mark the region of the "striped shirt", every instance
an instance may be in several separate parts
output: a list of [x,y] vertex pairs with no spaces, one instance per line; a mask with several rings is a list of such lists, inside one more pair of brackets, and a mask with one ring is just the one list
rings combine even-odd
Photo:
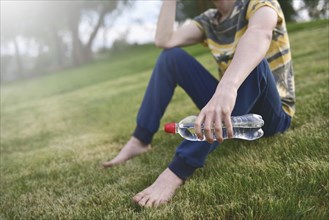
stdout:
[[272,35],[272,39],[269,50],[267,51],[266,58],[276,81],[276,85],[281,99],[284,111],[291,116],[293,116],[295,111],[295,94],[293,68],[292,67],[290,46],[283,13],[277,0],[237,0],[229,17],[219,24],[220,12],[216,9],[210,9],[193,19],[196,24],[204,34],[205,38],[203,44],[211,50],[213,56],[218,64],[219,75],[222,76],[230,63],[231,63],[235,50],[240,39],[247,29],[248,23],[249,20],[258,9],[264,6],[268,6],[275,10],[278,16],[278,21]]

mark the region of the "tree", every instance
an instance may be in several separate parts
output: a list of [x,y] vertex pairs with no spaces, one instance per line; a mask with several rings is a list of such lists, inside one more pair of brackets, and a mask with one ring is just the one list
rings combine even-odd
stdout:
[[[128,3],[128,0],[121,0],[99,1],[64,1],[48,2],[53,6],[48,8],[52,14],[53,8],[57,8],[57,12],[64,18],[65,22],[60,24],[60,29],[66,29],[70,33],[72,41],[72,55],[73,65],[79,65],[88,62],[92,60],[92,46],[96,36],[98,32],[104,21],[106,15],[120,9],[120,5],[124,5]],[[79,29],[80,24],[83,16],[89,16],[93,18],[90,20],[95,20],[93,27],[93,29],[90,34],[86,43],[82,42]],[[54,35],[57,32],[53,31]],[[60,49],[58,47],[58,52]],[[58,28],[56,31],[58,32]]]
[[310,17],[316,19],[322,18],[326,18],[329,8],[329,0],[304,0],[304,7],[302,7],[302,9],[306,9],[308,12]]
[[19,77],[23,77],[26,70],[25,69],[22,60],[22,53],[19,42],[20,38],[28,33],[28,27],[31,22],[29,19],[24,22],[20,19],[22,14],[28,14],[30,10],[29,5],[24,4],[18,9],[15,1],[1,1],[1,45],[14,45],[14,55],[17,67],[17,71],[16,75]]
[[[43,59],[47,56],[52,65],[60,67],[67,65],[68,61],[72,61],[72,65],[79,65],[88,62],[92,60],[92,46],[99,30],[103,23],[105,16],[118,10],[122,10],[132,0],[109,0],[97,1],[93,0],[79,1],[16,1],[1,1],[1,41],[2,45],[15,45],[16,51],[17,68],[19,73],[24,73],[24,67],[19,46],[17,39],[29,39],[36,42],[37,48],[40,52],[39,54]],[[87,41],[82,41],[80,28],[83,19],[90,16],[92,31],[82,34],[87,37]]]

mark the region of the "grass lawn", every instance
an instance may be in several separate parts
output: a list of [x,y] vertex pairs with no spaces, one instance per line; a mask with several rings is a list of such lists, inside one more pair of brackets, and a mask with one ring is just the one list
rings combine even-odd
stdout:
[[[160,51],[152,46],[144,46],[133,48],[126,52],[84,66],[31,80],[1,84],[1,160],[0,219],[329,219],[329,111],[328,20],[302,24],[294,24],[289,26],[295,74],[297,106],[291,129],[285,133],[251,142],[235,140],[226,141],[210,155],[204,168],[200,170],[178,190],[176,195],[168,205],[153,209],[140,208],[131,202],[132,196],[153,182],[171,160],[176,147],[181,140],[179,136],[168,135],[160,130],[154,137],[153,148],[149,153],[133,159],[122,165],[109,170],[100,169],[100,162],[114,157],[130,136],[135,126],[135,118],[154,64]],[[197,114],[198,110],[180,88],[177,88],[175,95],[160,125],[170,121],[176,121],[188,115]],[[186,48],[191,53],[210,70],[215,73],[216,67],[210,55],[200,46]]]

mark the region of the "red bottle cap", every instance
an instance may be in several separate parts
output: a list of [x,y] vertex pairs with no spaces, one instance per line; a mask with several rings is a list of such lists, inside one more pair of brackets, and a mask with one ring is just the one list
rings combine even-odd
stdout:
[[166,133],[170,133],[175,134],[176,132],[176,123],[168,123],[164,125],[164,130]]

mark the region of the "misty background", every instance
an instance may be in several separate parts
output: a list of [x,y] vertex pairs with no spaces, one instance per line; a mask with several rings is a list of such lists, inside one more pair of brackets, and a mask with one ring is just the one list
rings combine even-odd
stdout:
[[[84,65],[98,59],[108,58],[123,50],[143,44],[152,43],[155,32],[157,19],[162,1],[158,0],[109,0],[97,1],[93,0],[77,1],[21,1],[1,0],[1,83],[40,76],[68,68]],[[329,0],[279,0],[288,22],[301,22],[316,19],[328,19],[329,12]],[[192,18],[213,5],[211,1],[201,0],[178,0],[177,9],[177,23],[184,22],[187,18]]]

